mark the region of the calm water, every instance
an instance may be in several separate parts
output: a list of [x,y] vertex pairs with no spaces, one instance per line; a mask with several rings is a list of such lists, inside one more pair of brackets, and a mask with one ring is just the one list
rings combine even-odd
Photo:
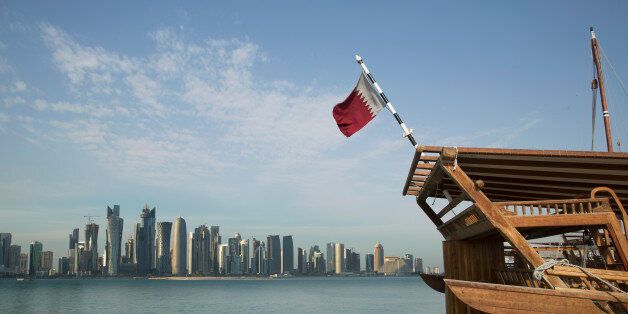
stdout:
[[77,279],[39,280],[18,283],[14,280],[0,279],[0,313],[29,312],[226,312],[261,313],[312,313],[349,312],[444,313],[444,295],[432,290],[416,277],[382,278],[357,277],[351,278],[313,277],[309,278],[290,278],[270,280],[229,280],[183,281],[116,279]]

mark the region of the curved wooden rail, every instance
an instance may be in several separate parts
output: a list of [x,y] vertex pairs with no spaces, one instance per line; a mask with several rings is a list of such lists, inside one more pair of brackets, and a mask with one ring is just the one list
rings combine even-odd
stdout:
[[620,210],[622,217],[623,226],[624,232],[624,236],[628,236],[628,228],[627,224],[628,220],[628,216],[621,202],[621,201],[617,195],[614,191],[614,190],[608,187],[595,187],[591,192],[591,198],[596,198],[596,194],[600,192],[605,192],[611,195],[611,196],[617,205]]

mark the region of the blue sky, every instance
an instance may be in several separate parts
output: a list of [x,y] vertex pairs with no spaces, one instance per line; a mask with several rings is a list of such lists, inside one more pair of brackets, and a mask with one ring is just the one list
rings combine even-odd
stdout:
[[[238,231],[245,237],[293,234],[299,248],[338,240],[366,255],[379,240],[389,256],[408,253],[424,257],[428,264],[441,265],[441,237],[411,199],[400,196],[413,151],[392,117],[384,111],[363,130],[348,140],[336,129],[330,109],[351,91],[360,72],[352,55],[360,53],[421,144],[528,148],[589,149],[591,121],[590,94],[591,67],[588,27],[595,26],[603,48],[621,78],[628,81],[628,3],[614,0],[593,5],[590,1],[522,2],[356,2],[188,2],[176,5],[150,1],[106,3],[17,1],[0,3],[0,232],[13,232],[14,242],[24,245],[38,239],[57,256],[65,254],[68,232],[86,222],[84,215],[104,215],[106,206],[120,203],[126,239],[144,203],[157,207],[158,221],[184,217],[190,229],[201,224],[220,225],[224,238]],[[607,68],[615,134],[626,138],[627,99]],[[604,150],[601,123],[598,118],[596,149]],[[95,218],[101,226],[101,250],[104,243],[104,217]]]

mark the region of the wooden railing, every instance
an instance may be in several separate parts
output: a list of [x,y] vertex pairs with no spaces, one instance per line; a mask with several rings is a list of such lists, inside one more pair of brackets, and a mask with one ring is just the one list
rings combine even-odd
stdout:
[[519,216],[533,216],[552,215],[575,214],[584,214],[598,212],[607,212],[612,211],[609,202],[608,198],[590,198],[588,199],[572,199],[554,200],[532,201],[500,202],[494,202],[493,205],[502,208],[511,214]]

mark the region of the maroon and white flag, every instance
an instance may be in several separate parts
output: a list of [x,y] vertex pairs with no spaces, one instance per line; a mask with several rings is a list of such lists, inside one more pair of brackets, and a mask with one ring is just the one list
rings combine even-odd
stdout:
[[333,109],[333,116],[341,132],[347,137],[349,137],[361,129],[377,115],[386,104],[381,99],[373,87],[364,73],[362,72],[356,86],[346,99],[342,102],[336,105]]

